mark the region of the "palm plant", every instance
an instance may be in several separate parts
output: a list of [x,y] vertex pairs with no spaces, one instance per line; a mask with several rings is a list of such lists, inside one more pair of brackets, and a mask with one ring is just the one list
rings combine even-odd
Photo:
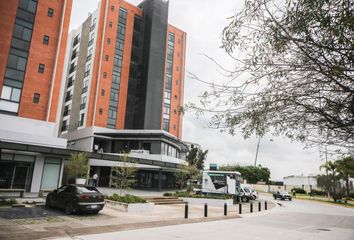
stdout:
[[328,187],[330,195],[331,195],[335,202],[336,202],[338,198],[336,189],[337,187],[337,181],[339,178],[339,172],[337,168],[337,164],[335,162],[329,161],[324,164],[320,166],[320,170],[323,169],[326,171],[330,181],[330,186]]
[[350,192],[350,188],[349,179],[350,177],[354,177],[354,160],[352,156],[345,156],[335,162],[337,171],[338,171],[341,177],[345,180],[346,184],[346,190],[347,196],[348,196]]

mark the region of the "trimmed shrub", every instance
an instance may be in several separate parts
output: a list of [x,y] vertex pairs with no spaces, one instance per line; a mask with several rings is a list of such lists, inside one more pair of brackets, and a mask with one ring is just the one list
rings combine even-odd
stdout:
[[190,192],[186,191],[187,192],[177,192],[172,195],[172,196],[177,197],[194,198],[198,198],[215,199],[221,199],[223,200],[228,199],[232,199],[233,197],[233,195],[221,194],[194,194]]
[[292,192],[295,191],[295,193],[304,194],[308,193],[303,189],[301,188],[294,188],[290,191]]
[[134,203],[146,203],[146,200],[140,197],[132,195],[127,194],[123,196],[117,194],[113,194],[112,196],[105,197],[109,200],[125,203],[129,203],[127,204]]
[[313,190],[309,193],[312,195],[322,196],[326,196],[328,194],[324,191],[317,190]]
[[0,206],[10,206],[14,204],[17,204],[17,201],[14,199],[0,199]]

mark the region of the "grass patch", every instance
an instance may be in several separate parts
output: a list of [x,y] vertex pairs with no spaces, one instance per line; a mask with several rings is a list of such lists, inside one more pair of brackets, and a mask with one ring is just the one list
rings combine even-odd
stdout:
[[0,199],[0,207],[8,207],[14,205],[12,204],[17,204],[17,201],[14,199]]
[[231,199],[234,197],[232,195],[220,194],[195,194],[191,192],[185,191],[183,192],[169,193],[165,193],[164,196],[182,197],[189,198],[196,198],[213,199],[218,199],[222,200]]
[[352,203],[345,203],[343,199],[341,202],[335,202],[332,200],[330,200],[330,201],[325,198],[311,198],[307,195],[308,196],[301,196],[299,199],[297,195],[297,199],[302,200],[307,200],[320,202],[325,203],[337,205],[351,208],[354,208],[354,204]]
[[123,196],[116,194],[111,195],[113,196],[107,196],[106,199],[119,202],[131,204],[129,203],[146,203],[146,200],[140,197],[128,194],[127,194]]

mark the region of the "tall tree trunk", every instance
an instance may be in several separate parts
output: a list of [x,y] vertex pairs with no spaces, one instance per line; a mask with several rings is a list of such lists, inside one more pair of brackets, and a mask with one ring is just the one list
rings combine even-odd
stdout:
[[348,198],[350,191],[349,180],[349,176],[347,173],[346,178],[346,188],[347,196]]

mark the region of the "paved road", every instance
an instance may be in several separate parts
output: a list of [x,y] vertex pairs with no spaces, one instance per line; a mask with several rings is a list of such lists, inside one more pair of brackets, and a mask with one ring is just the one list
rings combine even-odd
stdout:
[[[273,240],[296,239],[304,239],[308,240],[317,239],[324,240],[328,239],[333,240],[354,240],[354,210],[322,203],[298,200],[294,200],[290,202],[284,201],[276,201],[280,206],[273,210],[266,213],[256,214],[250,215],[246,214],[240,219],[227,220],[211,222],[190,224],[153,228],[116,232],[75,237],[72,239],[83,240],[152,240],[188,239],[192,240],[223,239],[262,240],[269,239]],[[69,238],[61,238],[64,240]]]

